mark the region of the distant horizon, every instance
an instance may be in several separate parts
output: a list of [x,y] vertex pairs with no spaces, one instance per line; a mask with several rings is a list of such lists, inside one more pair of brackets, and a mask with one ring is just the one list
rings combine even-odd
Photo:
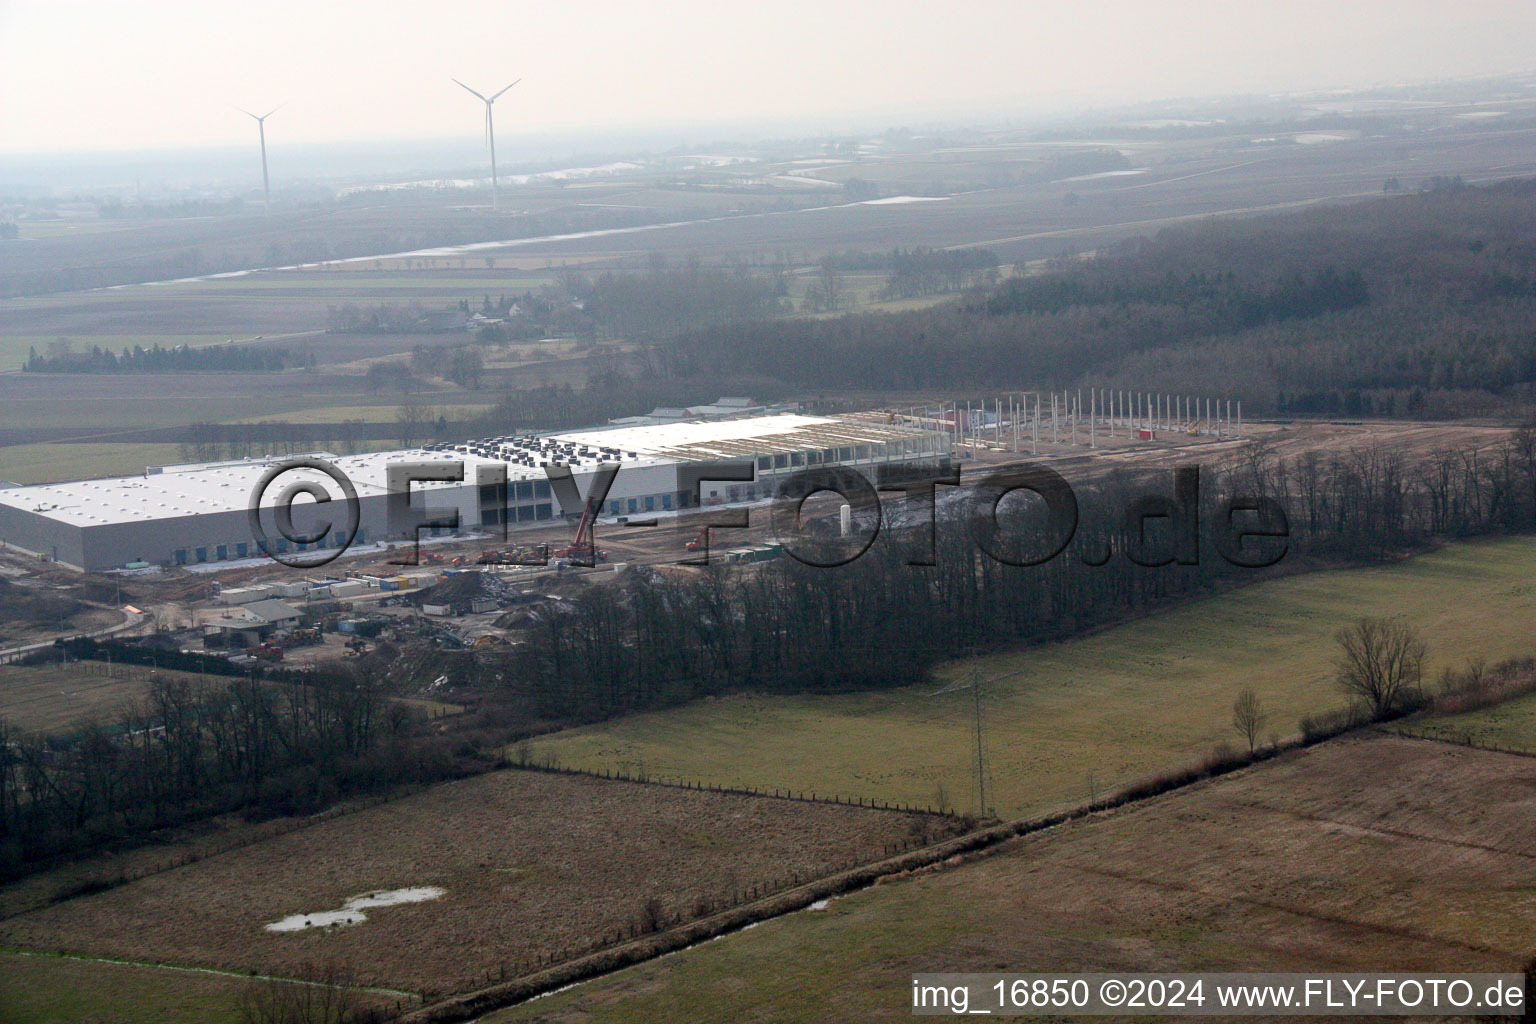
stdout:
[[[1353,88],[1141,98],[1133,102],[1095,104],[1048,113],[950,103],[951,109],[746,118],[711,121],[662,120],[636,125],[553,126],[535,129],[497,123],[498,155],[502,175],[526,173],[523,168],[556,165],[584,157],[615,157],[730,146],[749,147],[905,129],[917,132],[995,131],[1007,125],[1036,130],[1059,126],[1091,127],[1095,118],[1114,120],[1159,107],[1216,106],[1422,89],[1536,76],[1536,63],[1529,69],[1464,76],[1436,76],[1410,82],[1377,83]],[[255,131],[250,138],[171,142],[135,147],[112,146],[0,152],[0,186],[106,189],[127,187],[127,181],[105,181],[102,175],[165,174],[173,164],[207,165],[228,163],[231,168],[196,183],[207,185],[252,177]],[[280,131],[268,131],[268,152],[298,162],[272,168],[274,181],[291,183],[468,171],[487,161],[483,137],[465,131],[428,135],[364,135],[317,139],[285,139]],[[358,166],[370,156],[391,161],[391,165]],[[329,159],[354,165],[328,169],[317,165]],[[177,177],[198,173],[187,167]],[[417,162],[406,162],[417,148]]]
[[[1050,123],[1077,122],[1090,117],[1122,117],[1140,108],[1165,105],[1234,103],[1245,100],[1281,100],[1417,89],[1536,76],[1535,57],[1529,66],[1485,74],[1431,75],[1416,79],[1371,82],[1356,86],[1264,91],[1222,91],[1068,103],[1051,110],[1018,108],[994,96],[952,101],[923,108],[903,107],[798,115],[771,115],[708,120],[675,118],[632,123],[621,121],[520,126],[514,114],[503,117],[498,106],[497,128],[498,153],[503,140],[512,145],[519,139],[577,138],[608,136],[652,137],[682,133],[752,133],[750,138],[686,140],[675,145],[777,141],[763,132],[784,131],[814,137],[902,128],[914,130],[957,130],[996,126],[999,121],[1019,120],[1021,126],[1045,127]],[[250,138],[222,137],[159,142],[141,146],[76,144],[28,149],[0,148],[0,160],[69,156],[154,155],[245,148]],[[416,143],[484,145],[484,138],[470,130],[446,129],[437,134],[417,132],[283,138],[276,130],[267,143],[297,148],[331,146],[392,146]],[[229,108],[235,119],[245,116],[239,108]],[[279,129],[283,122],[274,116],[272,128]]]
[[367,11],[277,0],[255,13],[226,3],[161,0],[147,9],[96,0],[14,0],[0,6],[0,140],[5,156],[154,151],[245,142],[250,124],[238,110],[283,107],[271,127],[288,144],[479,137],[479,109],[449,78],[487,90],[522,81],[496,104],[498,134],[651,131],[729,124],[836,124],[1006,116],[1033,120],[1163,98],[1190,101],[1223,96],[1306,94],[1519,73],[1531,69],[1536,48],[1536,5],[1499,0],[1470,0],[1453,8],[1435,0],[1367,0],[1343,5],[1312,0],[1231,5],[1208,0],[1092,0],[1069,10],[1046,4],[960,2],[937,8],[919,0],[850,0],[832,5],[786,0],[769,12],[674,0],[644,6],[597,0],[555,8],[446,1],[425,12],[407,0],[373,0]]

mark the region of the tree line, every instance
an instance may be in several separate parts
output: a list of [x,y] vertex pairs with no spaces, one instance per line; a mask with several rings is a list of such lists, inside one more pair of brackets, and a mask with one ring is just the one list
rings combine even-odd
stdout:
[[45,355],[32,346],[23,367],[26,372],[51,373],[143,374],[197,372],[275,372],[294,366],[314,366],[313,354],[296,354],[285,348],[248,345],[231,345],[196,347],[178,345],[168,348],[156,344],[148,348],[137,345],[117,353],[94,345],[87,351],[73,352],[67,344]]
[[1149,543],[1121,513],[1139,498],[1169,491],[1169,480],[1118,474],[1079,487],[1081,521],[1070,547],[1046,563],[1026,568],[1003,564],[981,551],[976,538],[988,530],[983,520],[947,519],[936,526],[936,566],[908,565],[918,529],[909,525],[884,532],[864,556],[838,569],[817,569],[785,557],[746,572],[715,566],[688,577],[636,569],[627,587],[593,587],[532,626],[527,646],[480,663],[502,679],[512,698],[551,716],[588,720],[734,690],[821,692],[892,687],[919,681],[933,664],[979,648],[1066,638],[1091,627],[1254,578],[1256,573],[1218,557],[1211,525],[1227,497],[1247,495],[1276,500],[1289,516],[1288,557],[1308,556],[1348,563],[1383,558],[1442,538],[1536,530],[1536,430],[1526,429],[1499,446],[1446,448],[1416,462],[1388,448],[1370,447],[1284,460],[1261,445],[1203,481],[1201,500],[1203,550],[1197,564],[1144,565],[1146,546],[1170,545],[1165,519]]
[[85,722],[69,737],[20,734],[0,718],[0,878],[13,877],[60,855],[131,846],[159,830],[222,813],[241,811],[254,818],[313,813],[348,795],[370,792],[403,782],[434,781],[464,770],[441,746],[416,736],[414,713],[386,697],[380,673],[367,667],[323,673],[305,681],[235,678],[220,684],[163,679],[153,683],[144,699],[114,717]]

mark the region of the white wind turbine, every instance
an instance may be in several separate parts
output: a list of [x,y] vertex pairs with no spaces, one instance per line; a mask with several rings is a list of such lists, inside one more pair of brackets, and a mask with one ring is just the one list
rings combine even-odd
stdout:
[[497,186],[497,173],[494,134],[493,107],[494,101],[521,81],[520,78],[488,98],[457,79],[453,77],[452,81],[482,101],[485,106],[485,130],[490,152],[492,176],[492,202],[493,210],[498,207]]
[[281,108],[282,104],[263,115],[257,115],[240,108],[241,112],[254,119],[258,125],[261,149],[263,177],[264,199],[264,215],[270,215],[270,190],[265,142],[264,123],[267,118]]

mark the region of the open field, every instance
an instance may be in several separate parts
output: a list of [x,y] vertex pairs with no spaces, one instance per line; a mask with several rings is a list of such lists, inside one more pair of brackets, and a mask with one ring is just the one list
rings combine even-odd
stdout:
[[849,249],[886,250],[896,246],[986,246],[1010,262],[1078,252],[1187,219],[1222,214],[1249,214],[1328,201],[1346,201],[1380,195],[1384,179],[1395,174],[1415,183],[1430,174],[1463,175],[1469,182],[1532,173],[1536,166],[1522,145],[1535,129],[1526,119],[1495,129],[1464,124],[1405,143],[1399,135],[1366,136],[1329,147],[1269,145],[1236,128],[1231,134],[1175,141],[1131,140],[1114,136],[1076,141],[1078,147],[1112,147],[1128,151],[1132,162],[1148,169],[1142,175],[1089,180],[982,183],[990,166],[1030,165],[1054,151],[1052,144],[997,144],[971,147],[959,158],[913,173],[911,154],[862,159],[839,172],[873,181],[887,189],[950,196],[942,201],[870,205],[849,203],[834,191],[819,207],[576,238],[524,241],[502,251],[591,260],[632,258],[648,251],[699,252],[706,260],[731,252],[769,252],[782,248],[807,255]]
[[162,286],[174,293],[190,294],[225,293],[233,295],[254,292],[305,298],[309,292],[360,293],[358,301],[406,301],[425,297],[451,296],[455,301],[471,293],[506,294],[538,289],[555,281],[554,276],[510,273],[492,277],[493,269],[482,267],[474,271],[408,269],[404,270],[372,271],[317,269],[277,271],[244,277],[192,282]]
[[[879,858],[887,842],[943,832],[952,824],[928,817],[858,808],[709,793],[510,770],[442,786],[92,895],[51,906],[0,922],[0,945],[291,975],[302,961],[335,962],[355,970],[360,982],[414,990],[461,988],[528,957],[607,940],[640,921],[648,898],[668,917],[693,916],[699,901],[723,901],[746,887],[827,872],[836,863]],[[363,924],[278,933],[263,927],[288,916],[335,910],[352,897],[375,890],[437,885],[446,891],[440,899],[368,910]]]
[[239,996],[251,980],[203,973],[81,961],[54,956],[26,955],[0,952],[0,1020],[10,1024],[79,1024],[84,1021],[117,1024],[239,1024]]
[[[82,661],[61,665],[0,665],[0,717],[18,732],[57,733],[94,718],[109,723],[121,712],[149,694],[155,681],[184,682],[195,687],[222,687],[228,685],[233,677],[94,661]],[[430,718],[464,712],[464,705],[416,697],[392,697],[388,699],[414,709]]]
[[1536,847],[1528,824],[1536,795],[1529,758],[1380,735],[1335,741],[1165,796],[1013,840],[995,853],[941,872],[923,872],[835,900],[824,910],[803,912],[483,1018],[487,1024],[661,1024],[674,1021],[795,1022],[910,1019],[910,974],[921,971],[1474,971],[1519,971],[1529,957],[1536,920]]
[[[78,337],[164,330],[244,336],[319,329],[328,304],[414,296],[427,301],[518,291],[563,265],[579,264],[593,271],[642,266],[655,254],[677,259],[696,254],[709,266],[733,258],[758,259],[784,253],[796,267],[812,264],[825,252],[903,247],[988,247],[1009,263],[1081,252],[1193,218],[1245,214],[1380,196],[1385,179],[1399,175],[1410,189],[1435,175],[1460,175],[1472,183],[1536,172],[1527,143],[1536,130],[1526,110],[1494,126],[1459,120],[1447,109],[1413,113],[1424,130],[1405,137],[1398,123],[1323,147],[1255,137],[1244,122],[1193,137],[1112,130],[1066,143],[1022,141],[1003,131],[964,147],[872,154],[775,175],[771,165],[750,168],[748,178],[821,186],[811,191],[740,181],[751,189],[727,194],[659,188],[647,180],[592,182],[566,189],[511,187],[508,201],[536,215],[555,214],[578,229],[541,232],[536,222],[450,206],[458,197],[442,194],[429,202],[287,212],[269,219],[243,216],[135,225],[135,229],[75,237],[71,232],[0,249],[0,269],[54,273],[77,267],[81,287],[141,263],[149,274],[164,261],[164,280],[236,265],[279,267],[325,255],[367,253],[370,258],[317,271],[280,271],[192,284],[13,299],[4,304],[9,329],[21,335]],[[1140,174],[1051,180],[1039,174],[1064,148],[1118,149]],[[927,195],[938,202],[850,203],[839,185],[850,176],[870,181],[885,193]],[[404,256],[421,245],[498,239],[498,248]]]
[[[198,421],[216,422],[251,417],[279,418],[287,412],[343,404],[365,403],[370,399],[361,377],[300,373],[260,374],[231,373],[227,374],[153,374],[131,375],[61,374],[12,374],[0,376],[0,428],[74,427],[77,435],[94,429],[103,435],[138,428],[183,426]],[[113,440],[104,435],[90,440]]]
[[[332,406],[285,414],[279,418],[287,423],[340,423],[350,419],[373,422],[394,420],[402,403],[401,398],[397,395],[370,405],[350,405]],[[435,415],[440,413],[451,418],[470,418],[481,415],[495,407],[489,404],[470,402],[461,404],[440,400],[423,401],[411,396]],[[248,423],[268,422],[279,417],[255,416],[238,421]],[[453,395],[442,395],[441,399],[451,399]],[[438,396],[425,396],[432,400]]]
[[[1333,632],[1358,614],[1401,615],[1421,629],[1430,646],[1429,674],[1477,655],[1493,660],[1531,652],[1530,623],[1536,619],[1536,540],[1526,538],[1454,545],[1389,566],[1314,573],[1260,583],[1070,641],[981,658],[983,713],[989,771],[988,804],[1008,816],[1086,800],[1142,776],[1193,761],[1219,742],[1239,742],[1230,720],[1233,700],[1244,686],[1257,690],[1268,717],[1264,733],[1293,734],[1299,718],[1344,705],[1332,682]],[[964,810],[975,809],[973,702],[968,662],[950,664],[925,685],[895,691],[829,696],[738,695],[625,718],[540,738],[535,749],[565,765],[592,769],[615,768],[726,785],[767,785],[928,805],[944,798]]]
[[1401,729],[1418,736],[1473,743],[1478,746],[1536,754],[1536,694],[1527,694],[1491,706],[1460,714],[1417,717],[1402,724]]
[[149,693],[153,679],[182,680],[196,684],[225,685],[230,678],[167,670],[150,670],[140,666],[110,665],[100,662],[79,662],[66,665],[0,666],[0,717],[21,732],[57,732],[94,717],[106,720]]
[[146,466],[174,464],[181,461],[179,446],[171,444],[139,443],[95,443],[77,444],[59,443],[0,447],[0,478],[22,484],[31,484],[102,477],[142,474]]

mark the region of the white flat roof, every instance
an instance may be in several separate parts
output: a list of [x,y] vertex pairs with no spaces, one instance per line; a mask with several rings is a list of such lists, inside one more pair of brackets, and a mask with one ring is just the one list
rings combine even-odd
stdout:
[[[777,414],[730,420],[693,421],[537,436],[525,435],[477,439],[464,443],[343,456],[309,453],[333,463],[351,481],[360,498],[387,494],[387,466],[402,462],[461,461],[465,466],[464,483],[416,483],[412,491],[474,485],[479,466],[505,465],[509,483],[546,480],[544,462],[562,461],[580,476],[593,472],[600,463],[613,462],[632,468],[883,442],[934,432],[872,422],[791,414]],[[83,527],[246,510],[254,488],[268,468],[298,456],[284,455],[232,461],[163,467],[139,476],[0,489],[0,504],[40,514],[67,524]],[[268,487],[264,507],[271,507],[288,484],[305,481],[329,483],[313,470],[292,470]],[[326,490],[334,496],[337,488],[331,482]]]
[[[86,527],[246,510],[253,490],[268,468],[298,456],[288,455],[186,467],[161,467],[161,471],[140,476],[40,485],[0,490],[0,504],[43,515],[74,526]],[[419,482],[412,485],[413,492],[474,485],[479,466],[505,465],[509,483],[548,479],[543,468],[509,464],[500,459],[463,452],[408,449],[348,456],[320,455],[348,477],[360,498],[387,495],[387,466],[400,463],[463,462],[464,482]],[[308,481],[322,484],[333,497],[339,496],[336,484],[317,471],[295,468],[269,484],[262,507],[271,507],[289,484]],[[660,459],[625,460],[627,464],[660,464]],[[572,467],[579,474],[591,472],[595,465]]]
[[562,439],[595,446],[603,446],[682,461],[736,458],[902,440],[925,434],[943,435],[938,432],[863,420],[788,414],[771,414],[726,420],[699,420],[573,432],[557,435]]

